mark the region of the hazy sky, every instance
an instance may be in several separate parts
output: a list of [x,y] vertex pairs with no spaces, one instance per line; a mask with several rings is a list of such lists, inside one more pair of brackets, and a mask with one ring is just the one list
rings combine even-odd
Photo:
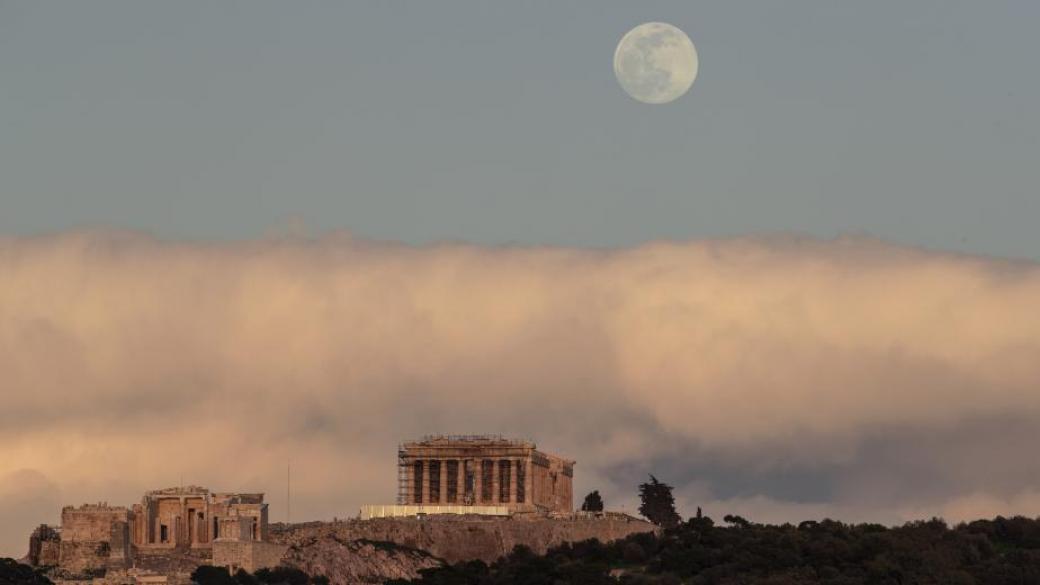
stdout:
[[[422,434],[494,432],[522,436],[577,460],[576,495],[599,488],[610,507],[634,510],[636,486],[650,471],[675,484],[681,512],[738,513],[762,522],[829,517],[894,523],[939,514],[952,520],[1040,510],[1040,392],[1040,202],[1038,2],[890,1],[286,2],[0,2],[0,555],[23,555],[32,526],[57,522],[62,504],[102,500],[129,505],[144,491],[184,482],[269,493],[274,520],[284,519],[284,464],[293,458],[295,519],[343,517],[394,498],[396,443]],[[629,99],[613,78],[612,51],[625,31],[644,21],[668,21],[685,30],[698,47],[701,70],[690,93],[668,106],[648,106]]]
[[[792,1],[380,2],[0,2],[0,232],[30,234],[91,224],[141,229],[169,237],[238,238],[285,230],[290,221],[315,233],[339,227],[366,236],[413,242],[454,239],[477,242],[613,246],[658,239],[792,231],[824,236],[854,232],[930,247],[1039,258],[1040,78],[1036,73],[1040,4],[1029,1],[894,0],[867,2]],[[630,27],[647,20],[666,20],[686,30],[701,52],[701,73],[690,94],[669,106],[651,107],[628,99],[614,80],[611,62],[614,45]]]

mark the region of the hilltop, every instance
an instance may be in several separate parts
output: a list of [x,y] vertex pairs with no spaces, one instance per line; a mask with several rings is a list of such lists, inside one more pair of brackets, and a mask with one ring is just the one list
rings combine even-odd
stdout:
[[892,528],[874,524],[851,525],[829,520],[776,526],[755,524],[738,517],[727,516],[728,526],[719,528],[708,518],[696,518],[661,533],[637,534],[610,544],[596,541],[561,545],[542,556],[522,547],[496,563],[465,563],[423,571],[421,579],[391,581],[388,585],[618,585],[748,585],[858,585],[862,584],[1019,585],[1040,583],[1040,521],[1021,517],[980,520],[950,528],[941,520],[919,521]]
[[309,523],[292,525],[276,524],[271,526],[272,541],[289,546],[281,561],[283,565],[298,568],[311,575],[325,575],[334,583],[381,582],[386,579],[409,579],[419,577],[421,571],[471,561],[490,563],[508,555],[518,546],[541,553],[566,543],[595,539],[606,542],[636,534],[656,531],[655,527],[647,522],[620,514],[581,515],[575,514],[565,518],[506,518],[448,515],[419,518],[390,518]]

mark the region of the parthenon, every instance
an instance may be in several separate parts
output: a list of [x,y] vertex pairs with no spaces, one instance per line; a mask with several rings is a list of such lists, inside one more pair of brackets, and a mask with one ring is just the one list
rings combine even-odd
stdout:
[[461,506],[493,506],[507,509],[511,512],[534,511],[567,513],[572,511],[572,482],[574,461],[539,451],[533,442],[488,435],[437,435],[402,444],[399,448],[398,505]]

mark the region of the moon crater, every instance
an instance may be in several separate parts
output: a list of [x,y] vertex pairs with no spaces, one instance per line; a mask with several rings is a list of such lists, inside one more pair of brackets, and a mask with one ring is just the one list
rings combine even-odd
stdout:
[[641,102],[651,104],[661,104],[673,101],[687,92],[695,80],[698,69],[698,56],[693,43],[683,31],[667,23],[652,22],[639,25],[624,35],[617,46],[614,57],[614,71],[620,85],[632,97]]

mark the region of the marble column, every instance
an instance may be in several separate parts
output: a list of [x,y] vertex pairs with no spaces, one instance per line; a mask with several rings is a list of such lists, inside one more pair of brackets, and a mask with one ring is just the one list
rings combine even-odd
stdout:
[[421,504],[430,504],[430,469],[429,460],[423,460],[422,463],[423,467],[422,480],[422,497]]
[[492,485],[491,504],[499,504],[500,488],[500,461],[497,459],[491,459],[492,479]]
[[411,495],[412,493],[414,483],[413,472],[413,465],[411,461],[406,460],[403,464],[404,466],[404,485],[399,487],[401,491],[398,495],[398,505],[409,505],[413,503]]
[[531,458],[528,457],[521,460],[520,463],[524,468],[524,488],[525,496],[524,503],[530,504],[534,503],[533,482],[533,468]]
[[437,504],[442,504],[447,502],[448,470],[448,462],[445,458],[439,461],[440,472],[439,479],[439,498]]
[[186,539],[188,531],[188,514],[186,500],[182,497],[180,500],[180,515],[176,523],[176,537],[174,541],[177,545],[190,544],[190,539]]
[[510,468],[510,483],[509,488],[510,502],[514,504],[518,502],[518,474],[517,472],[520,461],[511,459],[509,462]]
[[462,502],[465,486],[463,484],[465,480],[465,475],[466,469],[463,468],[462,459],[458,459],[456,462],[456,500],[447,503],[452,504],[462,504]]

